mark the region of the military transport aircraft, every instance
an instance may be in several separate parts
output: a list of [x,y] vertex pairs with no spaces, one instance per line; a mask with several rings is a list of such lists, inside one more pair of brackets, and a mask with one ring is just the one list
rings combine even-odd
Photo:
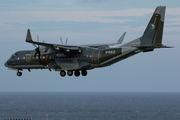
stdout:
[[52,69],[56,71],[60,71],[60,74],[63,78],[66,74],[66,70],[69,76],[75,75],[77,77],[79,76],[81,71],[82,76],[87,76],[87,70],[102,67],[109,66],[117,62],[125,59],[131,56],[141,52],[148,52],[152,51],[157,48],[171,48],[163,45],[162,44],[163,29],[164,25],[165,13],[166,6],[160,6],[156,8],[156,9],[153,15],[142,36],[130,42],[125,44],[118,47],[112,48],[108,46],[113,45],[121,44],[123,40],[126,33],[123,34],[117,42],[118,43],[106,44],[83,45],[80,45],[54,44],[41,42],[37,42],[32,40],[30,30],[27,30],[26,42],[33,44],[34,46],[38,45],[35,50],[25,50],[14,53],[11,57],[5,64],[6,67],[17,70],[17,76],[21,76],[23,72],[19,72],[27,68],[30,72],[31,69],[47,69],[51,70]]

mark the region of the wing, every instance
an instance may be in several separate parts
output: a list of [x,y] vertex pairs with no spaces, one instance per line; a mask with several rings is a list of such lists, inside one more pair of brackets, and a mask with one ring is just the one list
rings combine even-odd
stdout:
[[118,45],[116,44],[121,44],[122,43],[124,38],[126,34],[126,32],[124,32],[124,34],[120,37],[116,43],[102,44],[97,44],[85,45],[82,46],[86,46],[96,48],[108,48],[109,46]]
[[31,36],[30,29],[27,30],[26,42],[39,45],[50,47],[54,47],[56,49],[62,49],[68,52],[71,50],[72,51],[80,51],[80,48],[108,48],[109,46],[118,45],[116,44],[121,44],[125,36],[126,32],[124,32],[124,34],[120,37],[116,43],[104,44],[100,44],[84,45],[78,46],[68,45],[54,44],[41,42],[37,42],[33,41]]
[[66,45],[54,44],[41,42],[37,42],[33,41],[31,36],[30,29],[27,30],[26,42],[39,45],[45,46],[52,47],[60,49],[63,49],[67,51],[73,50],[71,51],[79,51],[80,49],[79,48],[81,47],[77,46]]

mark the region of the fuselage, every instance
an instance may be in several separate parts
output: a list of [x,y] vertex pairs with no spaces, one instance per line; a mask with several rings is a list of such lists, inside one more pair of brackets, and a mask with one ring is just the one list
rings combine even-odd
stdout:
[[82,48],[80,53],[78,52],[57,51],[53,53],[42,53],[40,57],[41,62],[40,63],[38,55],[35,56],[35,50],[26,50],[18,51],[12,55],[10,59],[5,63],[5,66],[10,68],[19,70],[26,69],[45,69],[50,68],[56,70],[54,71],[69,70],[78,70],[87,69],[85,70],[92,69],[98,67],[104,67],[110,65],[128,57],[132,55],[138,53],[137,48],[127,47],[121,48],[117,47],[119,48],[96,49]]

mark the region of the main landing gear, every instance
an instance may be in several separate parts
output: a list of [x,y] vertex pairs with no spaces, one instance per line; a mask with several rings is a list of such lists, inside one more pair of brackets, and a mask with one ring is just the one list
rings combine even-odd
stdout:
[[[74,71],[74,74],[77,78],[78,77],[80,76],[80,72],[81,71],[78,70]],[[87,70],[82,70],[81,73],[82,76],[86,76],[87,74]],[[64,77],[66,76],[66,73],[63,69],[60,73],[61,76]],[[73,75],[73,71],[69,70],[68,72],[67,70],[67,75],[70,76],[72,76]]]

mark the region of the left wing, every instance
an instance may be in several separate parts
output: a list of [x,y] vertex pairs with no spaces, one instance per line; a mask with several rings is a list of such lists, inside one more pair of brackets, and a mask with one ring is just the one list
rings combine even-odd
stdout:
[[75,51],[79,51],[80,49],[79,48],[81,47],[77,46],[66,45],[54,44],[41,42],[37,42],[33,41],[31,36],[30,29],[27,30],[26,42],[39,45],[45,46],[52,47],[60,49],[63,49],[69,52],[70,50]]

